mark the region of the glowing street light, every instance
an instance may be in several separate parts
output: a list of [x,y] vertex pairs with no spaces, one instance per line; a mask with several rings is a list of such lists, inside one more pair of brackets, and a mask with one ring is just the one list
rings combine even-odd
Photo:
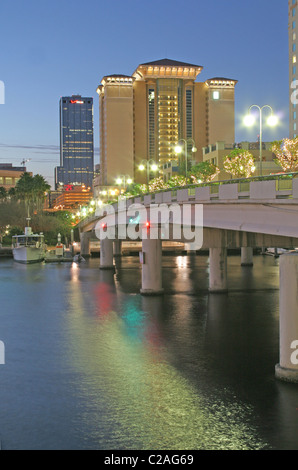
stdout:
[[122,185],[125,190],[127,186],[128,185],[132,184],[133,180],[132,179],[129,175],[120,175],[116,180],[116,184],[120,186],[120,193],[121,191]]
[[267,120],[267,124],[271,127],[275,127],[278,123],[278,117],[276,115],[272,115],[270,116],[269,116]]
[[188,167],[188,163],[187,146],[188,142],[192,142],[193,146],[192,147],[192,153],[193,153],[197,152],[197,148],[196,148],[194,140],[191,138],[187,139],[180,139],[177,146],[175,146],[174,150],[176,154],[180,155],[183,151],[183,149],[182,145],[179,145],[179,142],[183,142],[184,143],[184,147],[185,165],[185,175],[187,178]]
[[159,171],[158,170],[158,166],[154,160],[150,159],[151,160],[143,160],[138,167],[140,171],[148,170],[147,171],[147,187],[149,191],[149,187],[150,171],[153,172]]
[[255,123],[255,117],[251,114],[249,114],[244,117],[244,125],[247,127],[252,127]]
[[250,112],[252,108],[256,108],[259,110],[259,114],[260,140],[260,174],[262,177],[262,152],[263,148],[262,135],[262,124],[263,126],[262,117],[263,111],[266,107],[267,108],[271,111],[271,115],[268,117],[266,121],[268,126],[273,127],[275,127],[278,123],[278,118],[274,113],[272,107],[268,105],[265,105],[261,107],[257,105],[253,105],[249,108],[248,113],[244,118],[244,125],[247,127],[252,127],[255,123],[256,122],[255,118]]

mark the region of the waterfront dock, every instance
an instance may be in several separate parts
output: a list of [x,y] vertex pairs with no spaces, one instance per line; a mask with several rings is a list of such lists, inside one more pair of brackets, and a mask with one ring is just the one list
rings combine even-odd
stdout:
[[12,248],[10,247],[4,247],[0,246],[0,258],[12,258],[13,256],[12,252]]

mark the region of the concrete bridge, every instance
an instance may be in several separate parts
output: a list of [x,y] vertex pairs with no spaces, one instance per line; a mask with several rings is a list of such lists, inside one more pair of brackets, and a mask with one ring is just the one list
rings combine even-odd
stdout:
[[[145,215],[140,223],[144,225],[139,237],[142,241],[142,251],[139,256],[142,266],[142,284],[141,295],[159,295],[163,294],[162,279],[162,246],[164,222],[151,214],[162,208],[169,208],[167,222],[171,227],[169,234],[170,240],[188,243],[189,249],[209,249],[209,294],[220,294],[227,293],[227,250],[233,248],[241,248],[241,265],[253,265],[253,249],[260,247],[277,247],[293,250],[298,246],[298,178],[296,173],[291,177],[282,177],[268,178],[258,182],[253,179],[223,182],[173,189],[119,201],[111,206],[111,214],[107,215],[99,210],[92,216],[81,221],[79,225],[81,241],[81,254],[87,257],[90,253],[90,240],[95,233],[102,238],[104,228],[112,229],[112,236],[100,240],[100,269],[114,269],[113,256],[121,256],[121,243],[127,239],[126,229],[136,216],[138,208],[143,208]],[[294,251],[280,256],[280,364],[276,366],[276,376],[285,380],[298,382],[298,252]],[[182,220],[177,220],[177,208],[183,212],[187,207],[190,212],[190,217],[187,223],[192,232],[201,234],[194,247],[183,231],[178,239],[175,230]],[[149,235],[154,232],[160,234],[152,240]],[[202,219],[195,216],[201,212]],[[142,239],[144,232],[146,237]]]

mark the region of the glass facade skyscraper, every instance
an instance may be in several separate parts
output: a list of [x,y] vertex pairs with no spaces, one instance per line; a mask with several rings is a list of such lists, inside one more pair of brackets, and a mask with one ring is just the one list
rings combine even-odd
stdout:
[[56,189],[60,186],[69,185],[84,185],[91,188],[94,174],[94,145],[93,122],[93,98],[89,97],[83,97],[79,95],[74,95],[70,97],[61,97],[60,102],[60,166],[55,169],[55,181]]

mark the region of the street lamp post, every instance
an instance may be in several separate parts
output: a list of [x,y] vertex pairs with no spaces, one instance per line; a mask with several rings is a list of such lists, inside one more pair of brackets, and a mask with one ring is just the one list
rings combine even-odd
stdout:
[[154,172],[158,170],[158,166],[154,160],[152,159],[148,160],[142,160],[139,166],[139,170],[143,172],[146,168],[146,175],[147,187],[149,191],[149,186],[150,170]]
[[176,154],[180,154],[182,151],[182,149],[179,143],[182,142],[184,143],[185,164],[185,175],[187,179],[188,165],[187,146],[188,141],[189,142],[192,142],[193,145],[192,150],[193,153],[197,152],[197,148],[196,148],[194,140],[191,138],[188,139],[180,139],[176,147],[175,148],[175,152]]
[[[133,181],[129,175],[121,175],[117,178],[116,182],[120,187],[120,195],[121,193],[121,192],[122,186],[125,190],[128,184],[129,186],[132,182]],[[123,187],[122,185],[123,183]]]
[[267,119],[267,124],[272,127],[276,126],[278,121],[278,118],[274,114],[272,107],[268,105],[265,105],[261,107],[258,105],[251,105],[248,111],[248,113],[244,120],[245,125],[249,127],[253,125],[255,123],[255,119],[253,115],[249,113],[253,108],[257,108],[259,111],[259,124],[260,132],[259,136],[260,150],[260,176],[262,176],[262,160],[263,140],[262,136],[263,128],[263,119],[262,121],[263,114],[263,110],[266,108],[270,109],[271,113],[271,114]]

